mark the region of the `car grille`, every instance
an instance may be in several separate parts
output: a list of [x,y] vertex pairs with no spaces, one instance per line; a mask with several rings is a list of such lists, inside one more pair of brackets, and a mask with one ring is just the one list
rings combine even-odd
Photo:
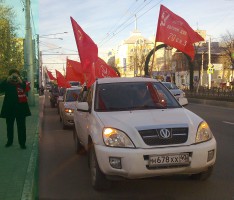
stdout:
[[166,130],[170,132],[169,137],[166,138],[161,135],[160,132],[162,129],[158,129],[142,130],[138,131],[140,134],[143,140],[146,144],[151,146],[160,145],[180,144],[186,142],[188,138],[188,127],[183,127],[179,128],[167,128]]

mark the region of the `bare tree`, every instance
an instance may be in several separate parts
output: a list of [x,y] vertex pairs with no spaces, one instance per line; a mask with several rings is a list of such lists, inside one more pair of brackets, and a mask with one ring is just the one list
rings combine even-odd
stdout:
[[226,65],[229,71],[232,70],[232,81],[234,80],[233,76],[234,64],[234,34],[231,34],[228,30],[226,34],[222,36],[222,40],[221,43],[226,56],[226,63],[227,61]]

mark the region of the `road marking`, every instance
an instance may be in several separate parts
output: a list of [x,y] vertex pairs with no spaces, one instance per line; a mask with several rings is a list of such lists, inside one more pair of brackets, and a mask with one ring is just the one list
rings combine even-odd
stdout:
[[223,121],[223,123],[234,125],[234,123],[232,122]]

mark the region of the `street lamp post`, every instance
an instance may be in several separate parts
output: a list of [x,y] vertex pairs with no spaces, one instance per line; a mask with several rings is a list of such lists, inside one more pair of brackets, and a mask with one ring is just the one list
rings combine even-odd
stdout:
[[34,88],[34,81],[33,62],[33,56],[32,51],[33,53],[32,35],[32,31],[30,23],[30,0],[25,0],[25,19],[26,23],[25,30],[26,28],[25,39],[24,51],[25,55],[25,69],[27,72],[27,79],[30,83],[31,89],[28,93],[28,97],[29,105],[33,106],[35,105]]

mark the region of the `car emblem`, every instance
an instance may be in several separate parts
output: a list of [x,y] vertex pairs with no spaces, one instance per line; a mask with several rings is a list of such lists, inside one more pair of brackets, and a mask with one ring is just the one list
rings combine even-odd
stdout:
[[167,129],[161,129],[159,133],[160,137],[166,139],[171,138],[172,137],[171,132]]

